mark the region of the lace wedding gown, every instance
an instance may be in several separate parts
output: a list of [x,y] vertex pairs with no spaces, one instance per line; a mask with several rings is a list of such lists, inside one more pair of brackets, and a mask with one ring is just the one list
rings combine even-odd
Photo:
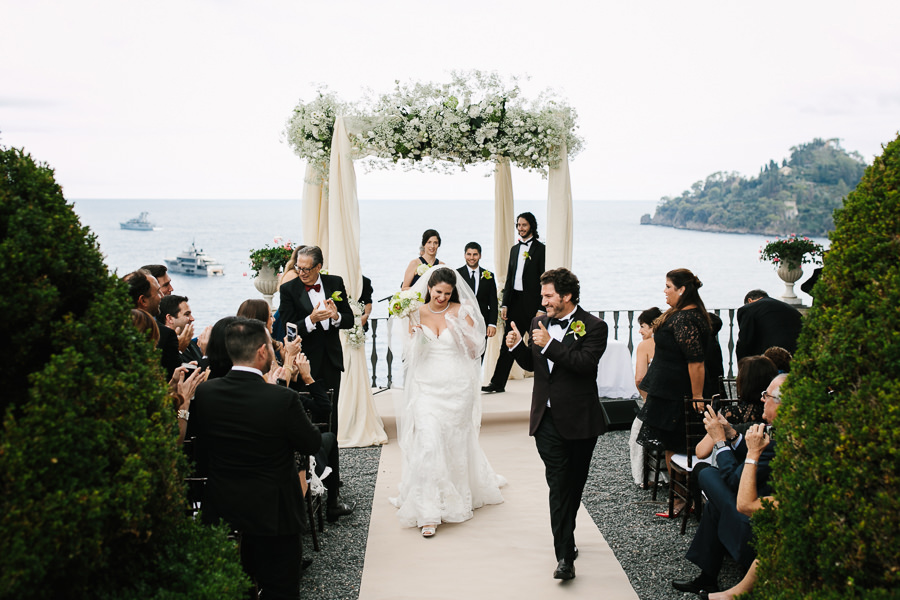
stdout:
[[474,509],[484,505],[502,503],[503,499],[499,488],[506,482],[494,472],[478,442],[481,415],[480,408],[480,349],[469,347],[476,341],[470,330],[475,329],[465,323],[465,314],[473,316],[470,307],[463,306],[457,319],[447,316],[448,326],[438,336],[425,325],[417,330],[408,341],[403,407],[398,412],[398,436],[403,456],[402,482],[399,487],[399,496],[390,501],[399,508],[398,517],[403,526],[420,526],[445,522],[461,522],[472,518]]

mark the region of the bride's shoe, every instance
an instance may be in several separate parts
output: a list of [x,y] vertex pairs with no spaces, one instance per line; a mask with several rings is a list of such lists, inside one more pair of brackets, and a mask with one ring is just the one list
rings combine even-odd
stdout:
[[426,525],[421,528],[422,536],[427,538],[435,535],[436,531],[436,525]]

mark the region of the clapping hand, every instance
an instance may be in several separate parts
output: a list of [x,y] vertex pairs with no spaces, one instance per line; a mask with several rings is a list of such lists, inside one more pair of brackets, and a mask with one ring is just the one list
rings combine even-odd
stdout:
[[541,320],[539,322],[539,327],[532,331],[532,339],[533,343],[542,348],[546,346],[550,342],[552,338]]
[[176,330],[178,341],[178,348],[179,352],[183,352],[189,345],[193,336],[194,328],[192,323],[189,323],[182,328]]
[[329,298],[325,300],[325,306],[330,310],[329,317],[330,318],[335,320],[339,318],[339,312],[337,308],[336,303],[331,299]]
[[327,319],[331,318],[332,312],[331,308],[327,304],[327,299],[324,303],[320,301],[310,315],[310,319],[313,323],[317,323]]
[[511,322],[511,329],[508,333],[505,340],[507,347],[511,349],[517,345],[521,341],[522,337],[517,328],[515,322]]
[[198,338],[198,345],[203,355],[205,356],[207,347],[211,333],[212,327],[213,326],[209,325],[203,331]]
[[312,379],[311,374],[311,367],[305,354],[301,353],[295,357],[294,363],[297,367],[300,378],[306,383],[310,383]]

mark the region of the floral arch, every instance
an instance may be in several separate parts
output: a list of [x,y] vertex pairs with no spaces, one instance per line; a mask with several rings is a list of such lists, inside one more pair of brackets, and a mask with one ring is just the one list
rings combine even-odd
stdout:
[[[548,181],[548,221],[545,227],[547,268],[572,266],[572,199],[568,160],[582,149],[583,141],[576,133],[576,111],[547,90],[530,103],[522,95],[516,78],[506,81],[494,73],[454,72],[449,83],[395,84],[393,91],[355,105],[343,101],[323,87],[310,103],[299,102],[283,133],[296,154],[307,162],[302,205],[303,242],[322,247],[329,271],[344,278],[350,297],[357,298],[363,289],[359,250],[360,230],[354,161],[362,158],[367,169],[402,167],[407,170],[444,171],[487,162],[494,163],[495,194],[494,255],[502,258],[515,240],[511,165],[541,173]],[[342,447],[384,443],[371,440],[371,427],[364,425],[374,411],[363,349],[345,347],[345,369],[341,398],[346,385],[356,401],[341,403],[339,441]],[[493,337],[484,365],[494,365],[499,348],[499,336]],[[498,288],[505,282],[507,265],[498,260],[495,270]],[[360,401],[367,395],[370,403]]]

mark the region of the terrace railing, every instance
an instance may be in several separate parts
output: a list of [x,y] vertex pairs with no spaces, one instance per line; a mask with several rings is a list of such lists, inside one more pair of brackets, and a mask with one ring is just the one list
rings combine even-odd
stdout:
[[[371,367],[371,384],[373,388],[388,389],[393,386],[395,378],[399,375],[400,359],[393,354],[388,343],[388,318],[370,318],[366,347],[370,357]],[[635,347],[641,340],[637,318],[642,310],[590,310],[589,312],[606,321],[609,328],[611,340],[624,341],[633,357]],[[723,324],[718,336],[726,367],[725,371],[728,377],[734,377],[736,370],[736,359],[734,351],[736,342],[736,327],[735,318],[737,308],[723,308],[710,311],[722,318]]]

